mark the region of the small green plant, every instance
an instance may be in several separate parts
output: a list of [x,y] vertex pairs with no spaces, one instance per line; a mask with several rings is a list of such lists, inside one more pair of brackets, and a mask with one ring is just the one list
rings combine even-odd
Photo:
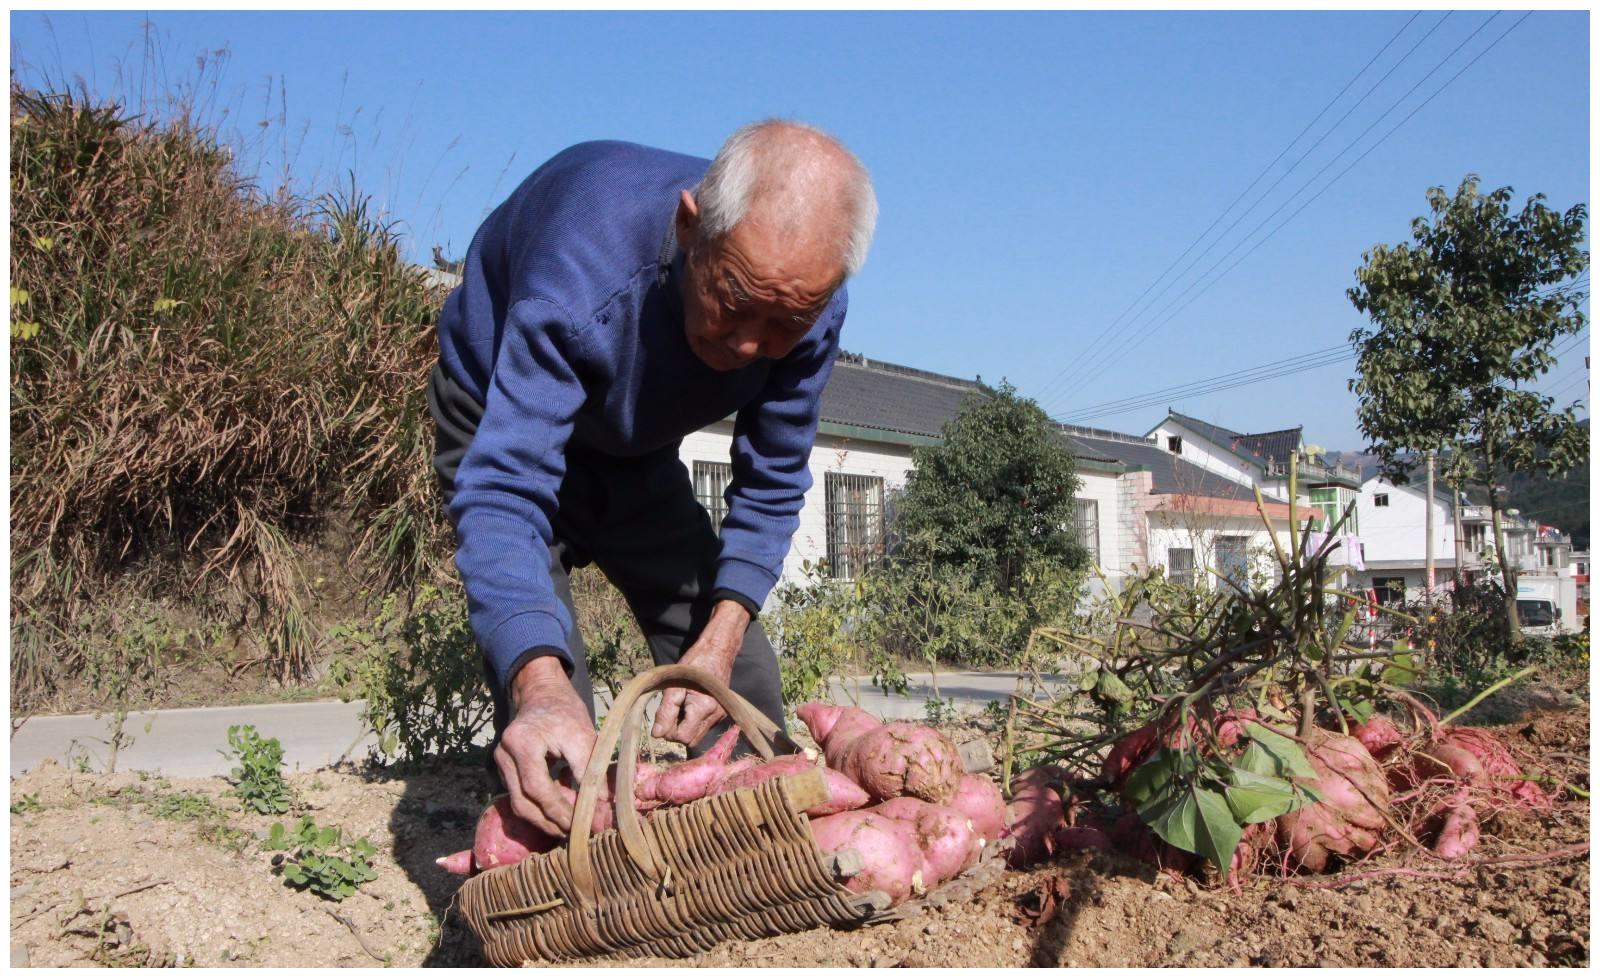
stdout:
[[925,703],[924,710],[925,722],[929,725],[936,726],[951,722],[957,717],[956,704],[954,698],[931,698]]
[[202,840],[232,852],[243,852],[251,839],[248,834],[227,824],[227,813],[203,794],[183,792],[157,795],[149,804],[148,811],[154,816],[165,820],[197,823],[197,829]]
[[198,793],[178,792],[158,797],[150,807],[149,812],[157,818],[184,821],[195,821],[220,816],[223,812],[207,797]]
[[226,757],[237,759],[239,763],[229,774],[235,785],[234,793],[246,804],[262,814],[283,814],[290,808],[290,793],[282,774],[283,752],[280,742],[275,738],[262,738],[252,725],[235,725],[228,728],[228,738],[231,750],[223,752]]
[[266,849],[280,852],[272,858],[273,870],[284,878],[286,885],[302,890],[309,889],[325,899],[339,901],[354,894],[360,885],[377,877],[370,863],[377,849],[364,837],[348,844],[342,843],[339,827],[318,827],[310,816],[305,816],[293,830],[286,829],[282,823],[275,823],[265,844]]
[[464,594],[457,589],[449,594],[427,585],[421,589],[409,614],[402,613],[395,594],[388,595],[375,619],[363,627],[339,627],[329,633],[349,650],[331,669],[332,681],[343,699],[366,698],[364,721],[379,738],[379,752],[415,760],[472,751],[474,739],[492,720],[492,703],[482,675],[482,657],[471,632]]
[[17,815],[34,813],[44,810],[36,794],[24,794],[11,801],[9,808],[11,815]]

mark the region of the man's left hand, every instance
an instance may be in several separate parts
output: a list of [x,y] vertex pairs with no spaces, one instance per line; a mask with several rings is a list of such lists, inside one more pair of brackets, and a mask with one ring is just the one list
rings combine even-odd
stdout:
[[[693,666],[712,674],[725,683],[729,681],[734,662],[741,648],[751,617],[748,611],[737,602],[725,600],[717,602],[707,624],[694,644],[679,660],[679,664]],[[652,730],[652,735],[692,747],[705,737],[708,731],[726,716],[725,710],[709,695],[683,687],[670,687],[664,692]]]

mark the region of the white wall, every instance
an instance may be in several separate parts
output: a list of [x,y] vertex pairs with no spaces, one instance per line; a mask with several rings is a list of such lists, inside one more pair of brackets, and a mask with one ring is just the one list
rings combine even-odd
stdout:
[[1181,457],[1193,464],[1244,485],[1253,485],[1261,476],[1261,468],[1240,458],[1222,446],[1216,446],[1196,432],[1170,417],[1154,430],[1156,447],[1167,451],[1167,439],[1173,435],[1182,438]]
[[[827,548],[825,510],[825,472],[836,472],[884,478],[886,492],[904,487],[911,465],[912,447],[880,442],[818,435],[809,460],[813,481],[800,514],[800,523],[785,561],[783,579],[795,583],[803,581],[802,563],[808,559],[814,565],[826,557]],[[720,422],[687,436],[680,447],[680,458],[692,474],[694,461],[726,463],[731,459],[732,423]]]
[[[1364,482],[1357,499],[1357,516],[1367,561],[1413,561],[1420,567],[1425,559],[1427,539],[1426,524],[1429,503],[1425,499],[1426,491],[1413,486],[1394,486],[1378,476]],[[1450,508],[1447,502],[1436,498],[1431,502],[1434,513],[1434,555],[1436,560],[1454,559],[1454,532]],[[1388,506],[1375,506],[1376,495],[1388,496]]]
[[[1123,538],[1123,522],[1119,517],[1118,477],[1114,474],[1079,469],[1077,474],[1081,484],[1077,495],[1078,499],[1096,501],[1098,510],[1098,541],[1101,567],[1111,588],[1118,589],[1128,571]],[[1098,590],[1098,582],[1091,582],[1091,590]]]
[[[1279,567],[1272,553],[1272,538],[1258,516],[1238,517],[1153,511],[1148,514],[1149,559],[1153,565],[1163,567],[1170,571],[1168,550],[1174,548],[1187,548],[1194,551],[1196,579],[1218,566],[1215,550],[1217,537],[1236,536],[1245,538],[1252,574],[1261,574],[1272,580]],[[1288,547],[1287,520],[1274,520],[1274,532],[1282,546]]]

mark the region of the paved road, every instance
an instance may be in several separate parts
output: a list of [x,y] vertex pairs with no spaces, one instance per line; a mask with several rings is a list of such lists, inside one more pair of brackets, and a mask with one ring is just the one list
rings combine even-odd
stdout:
[[[363,759],[376,742],[360,721],[363,700],[180,709],[130,714],[123,729],[133,742],[118,752],[117,770],[147,770],[173,777],[196,777],[226,774],[231,764],[220,752],[227,746],[227,728],[232,725],[252,724],[264,736],[277,737],[284,747],[286,766],[291,771],[317,769],[345,759]],[[108,719],[85,715],[31,717],[10,738],[10,772],[13,777],[29,770],[47,756],[69,765],[77,755],[86,757],[94,770],[104,770],[108,759]],[[869,681],[848,681],[848,688],[837,683],[830,694],[833,702],[850,704],[857,695],[862,708],[886,719],[921,719],[933,692],[928,674],[913,675],[908,697],[886,696],[872,688]],[[1001,701],[1016,687],[1016,673],[940,673],[940,693],[963,709],[981,709],[986,702]],[[603,715],[609,696],[600,695],[600,711]]]

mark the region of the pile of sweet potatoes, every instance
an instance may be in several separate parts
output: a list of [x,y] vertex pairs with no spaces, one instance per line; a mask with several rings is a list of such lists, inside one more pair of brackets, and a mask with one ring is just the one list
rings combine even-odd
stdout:
[[[845,883],[852,892],[882,891],[893,904],[921,894],[976,864],[987,843],[999,838],[1013,820],[997,786],[985,777],[965,773],[955,744],[931,727],[901,722],[883,723],[859,709],[808,702],[796,710],[820,747],[830,800],[806,812],[816,843],[826,855],[854,849],[860,867]],[[635,806],[642,813],[689,802],[817,767],[815,759],[793,754],[764,763],[750,757],[729,760],[739,732],[731,730],[701,757],[670,766],[639,765],[634,784]],[[449,872],[466,875],[517,862],[530,854],[549,851],[561,843],[516,817],[503,796],[481,814],[472,847],[436,860]],[[597,832],[610,824],[604,813],[595,826]]]
[[[1508,746],[1486,730],[1442,725],[1423,708],[1415,707],[1415,730],[1408,731],[1381,714],[1341,731],[1313,727],[1304,738],[1274,724],[1273,731],[1299,743],[1314,776],[1294,779],[1312,790],[1315,801],[1266,821],[1245,826],[1227,873],[1236,878],[1258,870],[1322,873],[1396,846],[1427,847],[1439,860],[1461,860],[1481,839],[1479,814],[1492,807],[1509,806],[1542,811],[1553,803],[1536,781],[1524,777]],[[1020,812],[1008,831],[1017,841],[1011,853],[1012,866],[1029,866],[1063,850],[1096,848],[1121,852],[1179,873],[1197,866],[1196,856],[1162,842],[1136,815],[1124,792],[1131,777],[1163,747],[1181,749],[1196,743],[1225,757],[1237,749],[1244,726],[1259,720],[1247,710],[1201,719],[1192,715],[1186,725],[1157,722],[1124,736],[1108,753],[1096,778],[1052,768],[1035,768],[1018,776],[1012,806]],[[1103,791],[1121,810],[1093,809],[1085,800]]]

